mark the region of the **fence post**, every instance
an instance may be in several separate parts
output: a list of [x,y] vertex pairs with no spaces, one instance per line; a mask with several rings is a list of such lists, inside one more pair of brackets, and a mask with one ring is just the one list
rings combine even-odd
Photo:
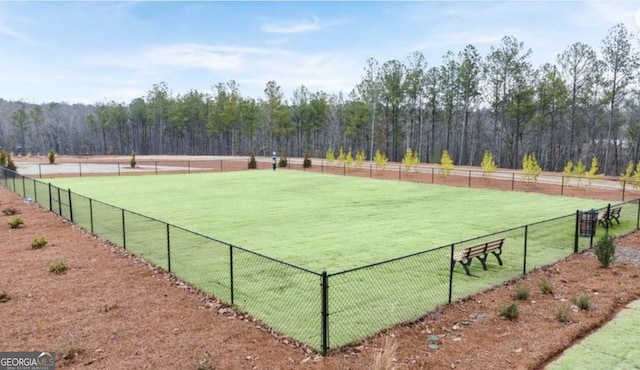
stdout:
[[398,175],[399,175],[398,179],[401,180],[401,174],[402,166],[399,166],[399,170]]
[[120,164],[118,161],[117,165],[118,169],[118,176],[120,176]]
[[528,229],[528,225],[525,225],[524,234],[524,249],[523,268],[523,274],[524,276],[527,272],[527,255]]
[[563,192],[564,188],[564,174],[561,178],[561,196],[563,195],[564,191]]
[[171,273],[171,262],[170,243],[170,227],[168,223],[166,225],[167,250],[168,268],[168,272]]
[[472,173],[470,169],[469,171],[468,186],[470,189],[471,185],[471,173]]
[[574,253],[577,253],[578,251],[579,235],[579,223],[580,211],[578,210],[577,209],[576,214],[575,230],[574,243]]
[[79,162],[79,177],[82,177],[82,162]]
[[346,176],[346,163],[343,163],[343,176]]
[[191,160],[187,161],[188,167],[188,174],[190,174],[190,161]]
[[39,178],[41,179],[42,177],[41,164],[38,164],[39,172]]
[[234,267],[233,258],[233,246],[229,244],[229,256],[230,264],[229,262],[230,270],[230,295],[231,303],[233,306],[234,302],[234,272],[233,265]]
[[38,202],[37,191],[36,180],[33,180],[34,196],[34,200],[37,204]]
[[434,174],[435,170],[432,166],[431,171],[431,182],[433,185],[434,181]]
[[453,275],[454,261],[453,263],[454,254],[455,244],[451,244],[450,257],[450,262],[449,283],[449,292],[448,303],[450,304],[452,301],[453,280]]
[[68,189],[68,193],[69,207],[70,220],[73,224],[74,221],[72,205],[72,197],[71,195],[72,193],[70,189]]
[[90,228],[92,235],[94,232],[94,226],[93,215],[92,198],[89,198],[89,202],[90,220]]
[[52,213],[53,212],[52,195],[51,183],[48,183],[49,199],[49,209]]
[[61,216],[63,216],[62,211],[61,205],[62,205],[61,199],[61,195],[60,188],[57,188],[58,202],[58,214]]
[[638,204],[637,219],[636,229],[640,229],[640,200],[637,200]]
[[26,177],[22,176],[22,183],[23,193],[23,197],[26,197],[26,189],[25,178]]
[[224,160],[220,159],[220,172],[224,171],[223,170],[223,161]]
[[322,353],[323,357],[327,355],[329,348],[329,338],[328,305],[328,276],[326,271],[322,271],[321,292],[321,313],[322,317],[321,321]]
[[515,179],[515,173],[512,173],[512,189],[510,190],[514,191]]
[[157,161],[153,162],[155,163],[155,173],[157,176],[158,172],[158,168]]
[[125,218],[125,210],[123,209],[121,209],[122,221],[122,231],[123,243],[123,247],[126,251],[126,237]]
[[626,181],[627,180],[623,181],[623,187],[622,196],[622,200],[624,203],[625,198],[626,182]]
[[372,166],[373,166],[370,162],[370,178],[372,178]]
[[324,165],[323,160],[321,160],[321,173],[324,173],[324,169],[323,171]]

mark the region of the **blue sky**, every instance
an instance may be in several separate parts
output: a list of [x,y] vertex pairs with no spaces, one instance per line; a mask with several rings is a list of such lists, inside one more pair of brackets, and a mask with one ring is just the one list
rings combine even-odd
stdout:
[[350,1],[320,2],[146,2],[26,2],[0,2],[0,98],[35,103],[55,102],[90,103],[113,101],[127,103],[137,97],[145,96],[155,83],[165,81],[174,95],[183,94],[192,89],[209,93],[215,84],[235,80],[244,96],[261,98],[267,81],[276,80],[287,99],[298,86],[305,85],[310,91],[341,92],[348,94],[361,79],[367,58],[373,57],[382,62],[393,59],[404,61],[415,51],[423,52],[430,66],[438,66],[448,49],[456,53],[469,44],[476,46],[484,57],[491,46],[499,46],[502,36],[512,35],[534,51],[531,58],[534,66],[555,62],[556,55],[575,42],[584,42],[599,50],[608,29],[618,23],[624,23],[630,31],[640,32],[640,1],[537,1],[364,2]]

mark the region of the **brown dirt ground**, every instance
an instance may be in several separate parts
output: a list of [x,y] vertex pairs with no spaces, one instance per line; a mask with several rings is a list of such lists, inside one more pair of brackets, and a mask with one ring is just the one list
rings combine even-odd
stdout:
[[[0,215],[0,292],[6,292],[11,299],[0,304],[0,351],[56,351],[59,368],[128,369],[369,369],[373,368],[460,369],[539,369],[564,350],[608,321],[627,303],[640,297],[640,231],[617,239],[617,259],[610,269],[602,268],[590,252],[575,255],[554,265],[532,272],[518,281],[513,281],[439,309],[416,322],[398,326],[348,347],[332,351],[328,357],[322,357],[293,341],[274,335],[259,323],[234,311],[120,249],[93,236],[35,205],[23,203],[22,198],[0,187],[0,212],[12,207],[21,213],[17,215]],[[531,297],[519,303],[520,317],[512,322],[499,316],[500,307],[512,302],[517,284],[530,287]],[[586,292],[591,296],[591,309],[587,311],[572,310],[570,323],[561,323],[556,319],[557,306],[572,306],[571,298]],[[58,275],[49,272],[49,266],[63,260],[70,269],[64,274]],[[545,296],[537,286],[543,277],[553,284],[554,294]],[[49,242],[43,249],[31,250],[31,244],[36,237],[44,237]],[[16,217],[24,218],[25,226],[12,230],[7,223]],[[430,335],[437,335],[438,349],[428,349]]]

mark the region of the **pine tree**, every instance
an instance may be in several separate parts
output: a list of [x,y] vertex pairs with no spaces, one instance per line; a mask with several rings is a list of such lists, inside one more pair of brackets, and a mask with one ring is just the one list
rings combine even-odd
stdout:
[[366,155],[364,149],[363,149],[357,153],[356,156],[355,160],[357,167],[361,168],[363,164],[365,159],[366,159]]
[[523,168],[522,172],[524,177],[527,182],[531,181],[535,183],[538,177],[542,171],[538,163],[534,153],[529,154],[525,154],[523,158]]
[[413,165],[413,153],[411,149],[412,148],[407,148],[404,156],[402,160],[403,165],[404,165],[407,172],[409,172],[409,171]]
[[342,164],[345,162],[346,157],[344,151],[342,147],[340,147],[339,154],[338,158],[337,158],[339,163]]
[[349,151],[344,161],[347,167],[350,168],[352,167],[353,159],[353,157],[351,151]]
[[383,169],[387,166],[388,159],[385,154],[384,154],[378,149],[375,154],[374,161],[377,169]]
[[450,156],[448,151],[447,150],[443,150],[441,158],[441,165],[440,163],[441,171],[441,175],[444,177],[448,177],[449,173],[450,174],[454,167],[454,163]]
[[489,151],[485,151],[481,165],[483,172],[483,176],[487,176],[492,174],[497,168],[497,166],[493,157],[492,153]]
[[329,148],[326,153],[326,159],[328,163],[328,164],[332,164],[335,159],[336,159],[334,153],[333,149],[331,148]]

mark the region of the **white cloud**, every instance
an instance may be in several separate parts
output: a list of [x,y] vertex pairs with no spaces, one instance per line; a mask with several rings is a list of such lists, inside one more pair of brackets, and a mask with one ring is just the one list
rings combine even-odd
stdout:
[[9,37],[23,41],[30,41],[30,38],[26,35],[17,31],[10,26],[8,22],[4,13],[0,12],[0,36],[4,35]]
[[318,17],[313,17],[309,19],[296,20],[292,20],[279,23],[266,24],[262,28],[263,31],[269,33],[282,33],[289,34],[309,32],[318,30],[321,28],[320,21]]
[[185,68],[198,67],[213,70],[240,70],[243,66],[243,60],[241,55],[236,51],[221,51],[213,47],[195,44],[179,44],[169,46],[153,48],[145,52],[145,56],[148,62],[152,64]]

